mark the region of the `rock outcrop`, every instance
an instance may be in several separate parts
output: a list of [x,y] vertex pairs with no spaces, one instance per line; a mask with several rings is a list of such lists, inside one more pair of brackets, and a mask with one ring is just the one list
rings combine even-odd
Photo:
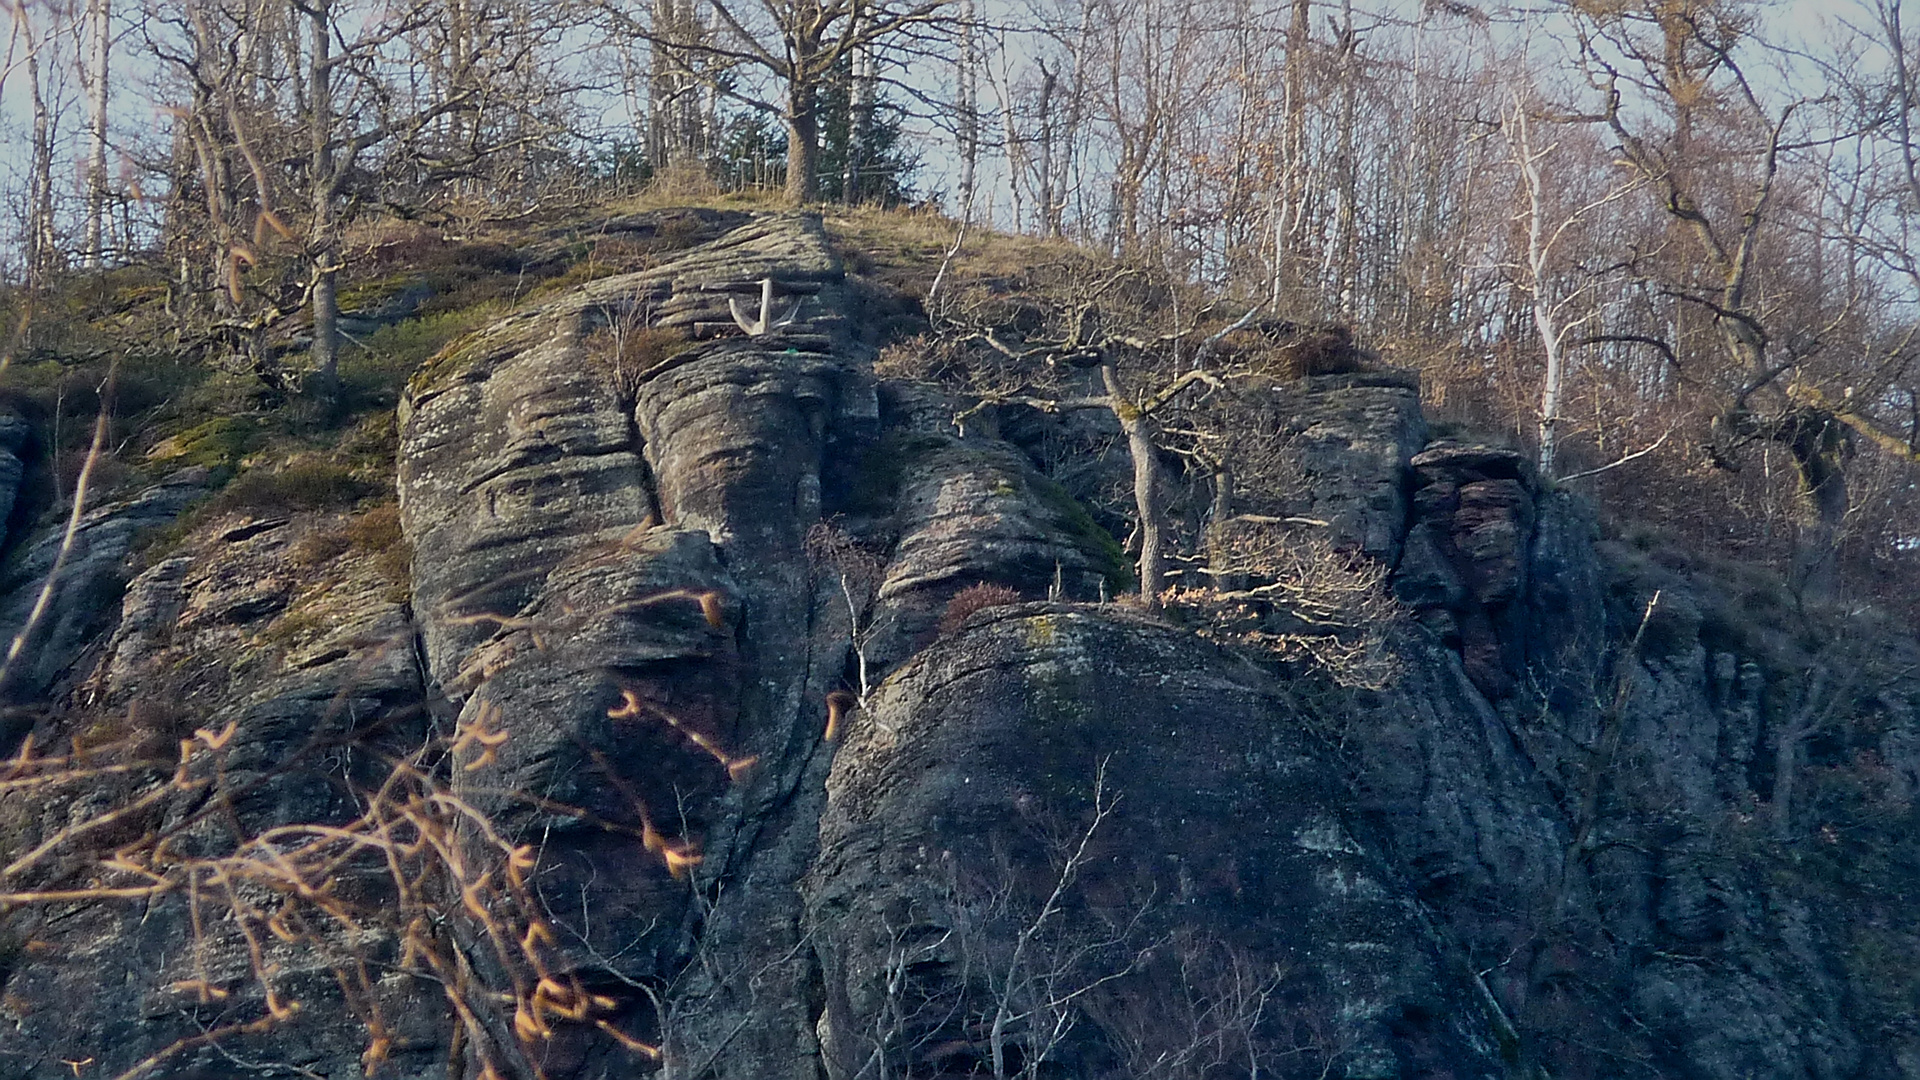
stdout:
[[[42,701],[76,674],[75,668],[104,631],[115,626],[116,607],[127,584],[126,567],[139,534],[166,526],[187,506],[210,493],[210,479],[205,468],[183,469],[131,498],[86,511],[76,522],[55,522],[16,555],[0,605],[0,633],[10,644],[25,635],[0,687],[0,696],[17,705]],[[12,455],[0,458],[0,473],[12,472],[6,466]]]
[[[67,732],[44,719],[33,733],[42,747],[172,761],[178,740],[219,742],[226,797],[211,801],[198,791],[172,790],[170,767],[154,781],[110,768],[88,785],[41,786],[56,798],[14,807],[0,828],[13,838],[51,839],[63,828],[147,808],[107,833],[117,847],[159,831],[175,833],[179,851],[212,853],[277,826],[305,823],[321,827],[352,818],[371,760],[418,746],[430,721],[410,612],[392,561],[343,539],[353,519],[340,513],[285,516],[217,515],[132,580],[88,678],[71,691],[63,711]],[[197,1044],[204,1032],[265,1011],[267,1000],[243,941],[226,918],[209,928],[191,903],[26,905],[8,920],[7,1038],[0,1042],[0,1074],[28,1078],[74,1073],[63,1059],[124,1071],[175,1046],[158,1075],[221,1077],[257,1052],[262,1068],[347,1075],[365,1052],[365,1029],[329,990],[333,977],[324,957],[282,946],[271,951],[279,991],[300,1001],[307,1022],[267,1040],[237,1032],[225,1048]],[[386,988],[414,1046],[396,1056],[423,1073],[445,1053],[428,1048],[444,1031],[415,1004],[423,990],[394,979]],[[71,845],[47,851],[54,873],[76,857]],[[210,878],[197,884],[213,896],[220,886]]]
[[[1378,854],[1351,834],[1348,797],[1307,720],[1272,676],[1181,631],[1107,607],[1032,604],[985,609],[898,672],[877,691],[836,759],[808,891],[808,929],[823,972],[822,1045],[826,1075],[992,1075],[1044,1056],[1063,1076],[1150,1075],[1156,1062],[1231,1052],[1258,1072],[1374,1077],[1503,1075],[1493,1024],[1467,983],[1455,977],[1416,905]],[[1082,1009],[1104,1023],[1073,1025]]]
[[[1270,664],[1117,602],[1127,558],[1098,515],[1113,460],[1051,460],[1034,447],[1102,438],[1086,418],[1013,413],[956,428],[957,401],[935,385],[875,378],[867,286],[845,274],[817,217],[718,211],[622,223],[636,237],[671,228],[692,246],[671,259],[530,305],[444,351],[415,375],[400,410],[396,508],[202,515],[130,577],[131,541],[210,489],[195,471],[84,517],[50,618],[6,692],[33,709],[4,749],[137,747],[162,764],[6,808],[0,851],[69,891],[0,910],[0,1074],[30,1080],[87,1075],[463,1076],[801,1078],[1044,1076],[1887,1078],[1920,1076],[1913,798],[1920,789],[1920,648],[1889,628],[1840,657],[1838,614],[1797,610],[1760,579],[1646,543],[1606,539],[1582,500],[1544,487],[1512,449],[1429,439],[1410,375],[1351,371],[1270,385],[1259,407],[1303,484],[1285,511],[1318,523],[1339,556],[1383,566],[1408,617],[1381,631],[1393,677],[1356,689],[1300,663]],[[443,844],[451,882],[435,919],[392,925],[393,878],[340,855],[337,879],[247,894],[266,936],[239,917],[203,920],[198,879],[128,901],[86,890],[167,875],[167,859],[255,844],[272,829],[350,823],[404,772],[454,825],[364,846]],[[58,551],[53,533],[22,544],[0,622],[18,625]],[[119,805],[144,814],[96,828],[108,869],[88,871],[81,842]],[[981,583],[1008,591],[962,619],[953,598]],[[271,902],[332,927],[272,926]],[[771,281],[767,333],[745,334]]]

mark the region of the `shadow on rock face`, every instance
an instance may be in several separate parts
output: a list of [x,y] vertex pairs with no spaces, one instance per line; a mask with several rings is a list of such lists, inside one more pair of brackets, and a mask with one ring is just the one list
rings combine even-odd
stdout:
[[891,1074],[954,1075],[1044,1053],[1054,1076],[1138,1075],[1153,1059],[1235,1041],[1271,1075],[1405,1076],[1445,1067],[1458,1077],[1501,1074],[1476,1004],[1447,990],[1436,950],[1381,862],[1346,829],[1342,796],[1283,689],[1250,665],[1178,632],[1112,608],[1035,604],[989,609],[893,675],[859,716],[832,770],[819,859],[807,885],[809,926],[826,981],[821,1031],[829,1076],[853,1077],[877,1057]]

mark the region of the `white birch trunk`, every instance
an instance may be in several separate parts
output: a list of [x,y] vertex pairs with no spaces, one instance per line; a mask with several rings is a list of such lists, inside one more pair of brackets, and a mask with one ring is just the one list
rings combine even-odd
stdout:
[[55,263],[55,240],[52,217],[52,121],[42,89],[42,71],[38,55],[38,44],[30,39],[26,60],[31,116],[31,138],[26,257],[28,286],[35,288],[42,285]]
[[974,206],[980,139],[978,125],[978,75],[979,61],[975,31],[976,14],[974,0],[962,0],[960,8],[961,29],[958,102],[959,110],[957,140],[962,161],[958,195],[963,229],[971,220]]
[[877,64],[872,47],[863,45],[855,48],[851,60],[849,87],[848,147],[843,167],[842,188],[843,201],[850,204],[859,202],[867,163],[872,151],[870,135],[873,129]]
[[88,14],[90,55],[87,68],[90,114],[90,152],[87,176],[87,220],[85,238],[85,265],[90,269],[98,269],[103,265],[107,222],[106,199],[108,81],[111,38],[110,0],[89,0]]
[[1526,282],[1534,325],[1547,364],[1540,397],[1538,468],[1543,479],[1553,477],[1558,439],[1559,411],[1565,366],[1562,332],[1548,286],[1550,242],[1545,229],[1546,210],[1540,161],[1550,149],[1536,152],[1532,146],[1530,122],[1516,96],[1509,124],[1510,136],[1514,141],[1515,159],[1526,196],[1527,242]]

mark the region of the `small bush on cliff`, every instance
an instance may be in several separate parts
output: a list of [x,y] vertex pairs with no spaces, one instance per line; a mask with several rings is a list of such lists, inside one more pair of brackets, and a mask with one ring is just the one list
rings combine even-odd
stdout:
[[1233,582],[1239,586],[1171,589],[1165,599],[1168,614],[1205,637],[1323,673],[1337,685],[1352,689],[1383,689],[1398,677],[1400,665],[1387,639],[1409,614],[1387,591],[1385,567],[1365,557],[1338,550],[1326,537],[1264,522],[1243,520],[1215,527],[1210,538],[1217,582]]
[[347,522],[346,536],[355,548],[372,553],[387,552],[403,540],[397,505],[388,503],[371,509]]
[[412,547],[404,537],[396,503],[385,503],[357,516],[347,523],[345,533],[354,549],[374,555],[376,568],[393,582],[405,584],[409,581]]
[[662,362],[687,349],[691,344],[680,330],[647,325],[644,311],[633,310],[610,315],[608,325],[589,336],[584,343],[586,355],[591,364],[611,381],[617,394],[624,400],[630,400],[637,391],[640,376]]
[[343,529],[322,528],[309,533],[294,544],[289,553],[289,559],[294,566],[306,569],[322,566],[343,554],[352,547]]
[[988,584],[983,582],[962,590],[953,596],[947,606],[938,626],[939,634],[944,637],[956,633],[969,616],[983,609],[1020,603],[1024,598],[1017,590],[1003,585]]

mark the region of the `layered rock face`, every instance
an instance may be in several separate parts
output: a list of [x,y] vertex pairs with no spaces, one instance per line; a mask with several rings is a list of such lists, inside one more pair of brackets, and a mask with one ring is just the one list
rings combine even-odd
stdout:
[[[659,268],[593,282],[460,342],[416,375],[399,416],[398,514],[413,556],[406,583],[342,514],[216,515],[123,587],[120,533],[176,512],[207,478],[192,473],[87,520],[91,605],[73,599],[11,691],[41,747],[73,743],[104,716],[159,743],[218,744],[230,803],[131,774],[8,820],[19,849],[142,798],[185,850],[355,817],[396,761],[429,775],[461,821],[451,859],[516,852],[472,871],[516,882],[511,913],[479,885],[447,895],[439,926],[336,926],[367,980],[356,998],[332,985],[339,961],[204,925],[193,895],[20,902],[0,915],[0,1076],[450,1076],[675,1077],[1902,1077],[1920,1076],[1913,850],[1894,837],[1920,783],[1920,722],[1907,638],[1885,635],[1871,677],[1848,684],[1872,722],[1841,724],[1833,685],[1798,677],[1783,643],[1729,623],[1720,581],[1597,536],[1590,509],[1541,485],[1512,450],[1428,439],[1412,378],[1384,372],[1311,376],[1273,390],[1311,517],[1342,552],[1388,566],[1408,618],[1388,631],[1393,678],[1368,690],[1229,650],[1109,597],[1125,576],[1124,555],[1085,509],[1111,481],[1100,465],[1030,452],[1060,420],[1034,415],[962,434],[951,419],[966,403],[932,386],[875,379],[865,287],[845,276],[816,217],[704,213],[690,219],[706,242]],[[1,606],[18,623],[46,577],[31,545]],[[1834,802],[1840,766],[1870,758],[1848,824]],[[1012,591],[970,616],[947,617],[955,595],[983,582]],[[457,969],[423,969],[413,934],[456,943]],[[387,901],[378,876],[340,886],[370,913]],[[522,955],[552,987],[515,984]],[[385,1017],[380,1053],[369,1045],[368,1009]]]

